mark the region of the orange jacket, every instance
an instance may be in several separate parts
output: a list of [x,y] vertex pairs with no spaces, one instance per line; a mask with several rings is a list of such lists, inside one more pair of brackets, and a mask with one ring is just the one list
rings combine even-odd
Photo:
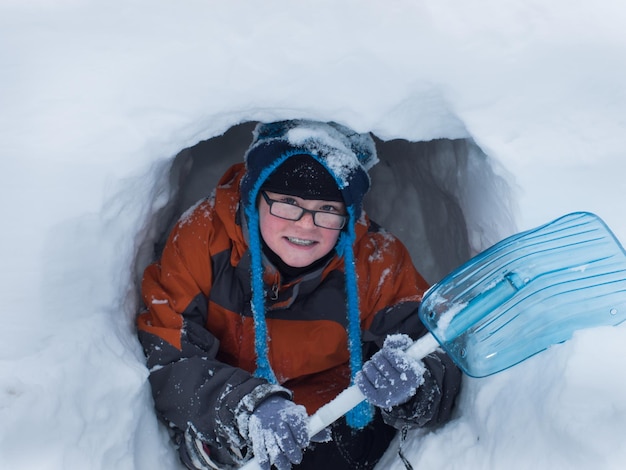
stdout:
[[[280,274],[267,262],[263,279],[267,288],[266,311],[270,364],[282,387],[272,386],[253,376],[256,366],[254,329],[250,304],[251,286],[245,227],[241,220],[239,184],[245,170],[242,163],[229,168],[210,198],[202,201],[182,216],[170,235],[160,260],[146,268],[142,285],[143,299],[147,308],[138,318],[139,335],[151,369],[151,382],[157,410],[167,422],[183,430],[191,424],[210,441],[224,440],[241,411],[251,411],[257,403],[271,393],[291,391],[295,402],[305,405],[311,414],[349,385],[350,376],[343,266],[343,259],[336,255],[322,268],[290,283],[282,284]],[[354,250],[360,305],[362,337],[365,359],[375,353],[387,334],[401,332],[416,338],[427,332],[415,313],[427,284],[414,268],[407,250],[400,241],[374,224],[364,215],[357,224]]]

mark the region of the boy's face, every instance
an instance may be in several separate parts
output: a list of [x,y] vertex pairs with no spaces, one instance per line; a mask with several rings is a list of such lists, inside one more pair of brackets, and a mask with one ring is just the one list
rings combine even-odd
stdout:
[[[275,253],[288,265],[294,267],[305,267],[313,263],[327,254],[334,248],[341,231],[319,227],[314,224],[312,214],[305,212],[301,219],[296,221],[283,219],[270,214],[270,206],[262,196],[259,203],[259,216],[261,236],[270,249]],[[332,212],[339,214],[345,214],[345,206],[342,202],[303,199],[295,196],[284,195],[267,191],[267,195],[270,199],[299,206],[305,209]]]

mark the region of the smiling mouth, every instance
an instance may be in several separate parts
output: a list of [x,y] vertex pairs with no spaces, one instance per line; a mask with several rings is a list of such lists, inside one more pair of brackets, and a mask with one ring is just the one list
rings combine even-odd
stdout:
[[307,240],[294,237],[286,237],[288,241],[296,245],[301,246],[310,246],[316,243],[315,241],[311,240]]

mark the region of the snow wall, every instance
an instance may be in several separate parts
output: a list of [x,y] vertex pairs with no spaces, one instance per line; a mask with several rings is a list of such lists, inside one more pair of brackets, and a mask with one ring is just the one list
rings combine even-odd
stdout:
[[[425,276],[434,281],[450,266],[515,229],[529,229],[572,210],[591,210],[603,217],[623,241],[626,236],[621,197],[626,191],[622,160],[626,141],[626,60],[625,10],[619,1],[598,1],[591,8],[584,2],[505,1],[377,2],[349,0],[294,3],[288,0],[174,3],[139,0],[98,4],[80,0],[7,1],[0,4],[0,118],[2,213],[4,222],[0,242],[3,329],[0,333],[0,465],[4,468],[176,468],[176,459],[154,417],[143,358],[134,332],[139,271],[149,260],[187,193],[191,165],[207,165],[206,189],[228,163],[220,155],[233,144],[228,159],[239,160],[243,150],[220,136],[246,131],[252,122],[294,118],[334,120],[378,137],[382,163],[374,170],[375,188],[367,202],[371,216],[404,239]],[[592,331],[493,378],[469,382],[461,401],[462,414],[446,428],[417,441],[410,457],[414,465],[440,468],[594,468],[622,468],[626,459],[620,441],[626,420],[623,328]],[[204,141],[216,143],[207,158],[190,157],[191,148]],[[395,218],[410,209],[413,217]]]

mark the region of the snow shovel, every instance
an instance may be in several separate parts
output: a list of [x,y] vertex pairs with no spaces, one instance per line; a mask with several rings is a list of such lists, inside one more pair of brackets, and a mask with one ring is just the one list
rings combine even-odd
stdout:
[[[626,319],[626,254],[620,243],[601,219],[589,212],[576,212],[562,217],[537,228],[511,236],[494,245],[455,270],[426,292],[419,309],[419,317],[431,333],[416,341],[407,351],[414,357],[421,359],[441,346],[464,373],[472,377],[484,377],[504,370],[556,344],[570,339],[575,330],[604,325],[617,325]],[[365,399],[357,386],[351,386],[311,416],[309,423],[309,435],[315,435]],[[254,460],[242,467],[247,469],[258,468]]]

